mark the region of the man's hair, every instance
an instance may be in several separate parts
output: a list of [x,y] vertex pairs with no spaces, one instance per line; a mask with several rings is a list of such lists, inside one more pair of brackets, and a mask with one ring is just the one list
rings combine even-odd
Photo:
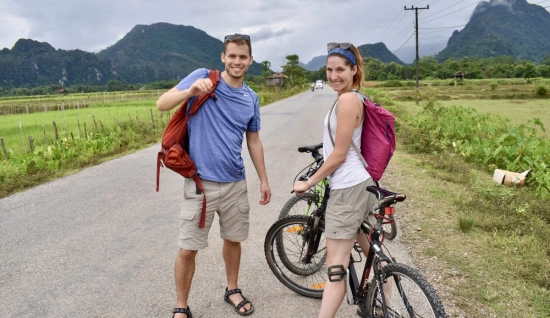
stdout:
[[248,45],[249,51],[249,55],[252,56],[252,52],[251,45],[250,36],[236,33],[232,35],[227,35],[224,40],[224,47],[223,52],[225,55],[228,43],[234,43],[238,45]]

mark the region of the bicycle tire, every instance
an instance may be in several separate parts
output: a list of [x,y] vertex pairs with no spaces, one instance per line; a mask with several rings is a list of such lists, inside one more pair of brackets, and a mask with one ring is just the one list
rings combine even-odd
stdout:
[[385,239],[392,240],[396,238],[397,234],[397,224],[395,219],[393,215],[387,215],[386,217],[390,218],[393,222],[385,224],[383,224],[383,228],[385,237]]
[[[365,317],[383,317],[380,287],[386,293],[391,293],[385,297],[389,303],[388,307],[389,316],[394,317],[446,317],[446,313],[442,304],[434,289],[422,275],[418,271],[407,265],[398,263],[391,263],[383,267],[382,270],[385,274],[385,282],[380,281],[382,286],[378,285],[379,281],[373,276],[367,296],[360,304],[360,314]],[[410,306],[408,309],[405,304],[407,301]],[[398,286],[402,287],[400,294]],[[411,309],[415,315],[411,315]],[[395,282],[399,281],[399,285]]]
[[308,215],[317,209],[319,202],[319,198],[318,194],[310,192],[306,192],[292,197],[287,201],[281,210],[279,215],[279,219],[283,218],[290,215]]
[[[318,253],[312,257],[311,264],[303,264],[301,260],[308,246],[304,242],[304,236],[307,236],[309,230],[308,223],[309,217],[304,215],[292,215],[276,221],[270,228],[267,233],[264,244],[264,251],[268,265],[273,273],[280,282],[293,291],[303,296],[314,298],[321,298],[324,290],[325,283],[327,279],[327,270],[325,262],[326,256],[326,243],[323,235],[319,244]],[[283,241],[285,245],[279,246]],[[280,255],[282,250],[284,256]]]
[[[397,234],[397,224],[395,219],[393,215],[386,215],[385,217],[390,219],[393,221],[390,223],[383,223],[382,226],[384,234],[384,238],[390,240],[392,240],[396,238]],[[370,228],[374,225],[372,225],[375,220],[371,213],[367,219],[367,223],[369,227]],[[388,221],[383,221],[386,222]]]
[[[314,193],[303,193],[289,199],[280,212],[279,219],[283,218],[290,215],[309,215],[317,209],[319,197]],[[282,232],[279,232],[279,236],[277,238],[277,251],[282,262],[288,270],[298,275],[309,275],[320,269],[326,260],[326,248],[324,253],[318,260],[315,266],[306,267],[302,266],[295,266],[294,263],[286,254]]]

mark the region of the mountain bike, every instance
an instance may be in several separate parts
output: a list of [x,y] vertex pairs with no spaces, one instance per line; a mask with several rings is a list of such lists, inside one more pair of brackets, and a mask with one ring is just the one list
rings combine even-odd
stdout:
[[[346,282],[346,299],[349,305],[358,305],[358,314],[364,317],[446,317],[443,306],[435,291],[424,277],[415,269],[405,264],[397,263],[383,244],[384,237],[382,225],[389,215],[394,215],[395,211],[393,205],[406,199],[405,195],[392,192],[377,186],[370,186],[366,189],[377,197],[379,203],[373,209],[376,222],[371,228],[366,222],[361,225],[361,232],[367,236],[369,247],[363,264],[363,252],[356,242],[351,254],[348,269],[341,273]],[[277,279],[294,292],[307,297],[321,298],[327,278],[326,264],[319,264],[326,253],[326,244],[324,236],[324,219],[326,204],[330,195],[330,188],[326,187],[320,207],[309,215],[293,215],[277,220],[268,231],[264,244],[264,250],[268,264]],[[356,273],[356,262],[358,267],[364,265],[362,275]],[[282,262],[280,256],[283,248],[287,262]],[[285,242],[282,247],[277,246],[281,242]],[[289,260],[293,266],[288,265]]]
[[[315,187],[309,191],[292,197],[287,201],[281,210],[279,216],[279,220],[290,215],[308,215],[317,209],[321,203],[325,190],[328,186],[328,180],[325,178],[315,185]],[[298,150],[301,153],[311,153],[313,158],[313,162],[300,171],[294,179],[294,181],[298,180],[303,181],[315,174],[322,165],[323,163],[323,156],[320,150],[324,145],[320,143],[315,145],[299,147]],[[383,223],[383,227],[385,235],[385,239],[392,240],[397,236],[397,225],[393,216],[387,216],[389,220]],[[370,216],[368,220],[371,228],[374,222],[374,217]]]

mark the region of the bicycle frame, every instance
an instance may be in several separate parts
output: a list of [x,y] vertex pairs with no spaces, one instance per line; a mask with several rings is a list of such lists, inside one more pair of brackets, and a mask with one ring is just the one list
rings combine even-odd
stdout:
[[[374,214],[376,221],[375,225],[371,227],[365,221],[361,226],[361,232],[366,235],[369,246],[363,271],[360,282],[357,274],[355,270],[354,263],[363,261],[361,255],[363,251],[358,249],[356,244],[353,249],[359,254],[359,260],[357,261],[353,258],[353,254],[350,254],[350,260],[348,268],[347,283],[347,290],[346,295],[348,304],[356,305],[362,299],[366,297],[369,286],[368,279],[372,269],[375,277],[382,277],[381,262],[390,263],[395,262],[382,251],[383,231],[382,225],[389,220],[385,215],[385,208],[390,206],[396,202],[404,200],[405,196],[401,194],[402,198],[382,199],[377,207],[372,209],[379,212]],[[321,235],[318,235],[319,231],[324,230],[324,226],[320,226],[324,220],[324,216],[330,193],[330,188],[327,183],[321,204],[310,218],[310,225],[313,230],[310,234],[307,252],[302,261],[306,264],[311,261],[312,255],[316,253]],[[383,301],[385,301],[383,288],[380,289]],[[400,283],[396,282],[398,290],[400,288]],[[374,287],[379,288],[379,286]]]

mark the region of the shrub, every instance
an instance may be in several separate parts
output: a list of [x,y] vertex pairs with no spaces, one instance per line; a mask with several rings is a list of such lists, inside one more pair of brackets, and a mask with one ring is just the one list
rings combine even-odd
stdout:
[[380,85],[382,87],[401,87],[404,85],[398,80],[389,80]]
[[547,94],[547,88],[543,85],[539,85],[536,90],[536,95],[541,96],[546,96]]
[[498,82],[493,82],[490,84],[491,90],[495,91],[498,86],[499,86]]

